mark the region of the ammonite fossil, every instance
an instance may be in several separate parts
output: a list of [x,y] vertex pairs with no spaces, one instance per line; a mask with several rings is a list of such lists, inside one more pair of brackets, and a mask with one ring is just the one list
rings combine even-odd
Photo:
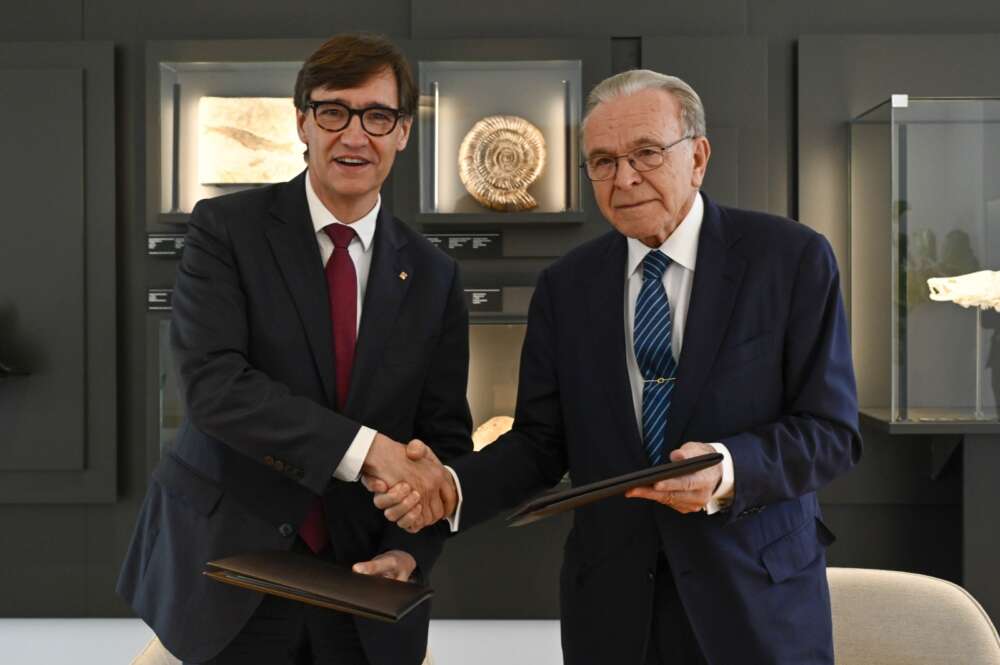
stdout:
[[537,207],[537,200],[527,192],[527,188],[538,178],[544,166],[546,154],[544,137],[539,129],[519,116],[498,115],[484,118],[476,123],[462,141],[459,151],[459,176],[466,189],[478,202],[491,209],[501,211],[518,211]]

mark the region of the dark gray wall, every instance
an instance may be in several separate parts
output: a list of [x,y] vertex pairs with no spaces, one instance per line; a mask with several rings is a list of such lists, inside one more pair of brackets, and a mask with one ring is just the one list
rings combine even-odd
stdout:
[[[171,264],[144,257],[144,42],[151,40],[320,37],[349,28],[381,31],[400,38],[551,37],[602,37],[621,63],[635,56],[635,41],[611,41],[611,37],[672,36],[753,37],[766,42],[767,73],[766,182],[766,207],[773,212],[796,215],[799,210],[796,131],[798,126],[796,42],[801,35],[867,33],[1000,33],[1000,5],[986,0],[896,2],[793,0],[724,0],[713,3],[555,0],[546,3],[512,0],[491,5],[455,0],[384,0],[372,4],[338,0],[225,0],[206,3],[195,0],[37,0],[23,4],[5,0],[0,23],[0,41],[108,40],[116,45],[116,197],[118,264],[118,503],[98,505],[0,506],[0,521],[8,537],[0,559],[1,570],[29,572],[3,577],[0,616],[116,616],[129,614],[113,592],[114,580],[147,479],[147,355],[157,351],[147,340],[146,288],[170,283]],[[941,481],[930,482],[930,444],[917,438],[893,439],[868,432],[868,454],[861,468],[823,493],[828,519],[841,540],[829,550],[832,564],[902,568],[957,579],[959,571],[957,468],[949,470]],[[546,616],[551,616],[554,583],[548,588],[537,587]],[[847,233],[842,223],[821,229],[838,239]],[[68,589],[56,587],[55,580],[80,579]],[[493,544],[490,533],[478,537],[485,549]]]

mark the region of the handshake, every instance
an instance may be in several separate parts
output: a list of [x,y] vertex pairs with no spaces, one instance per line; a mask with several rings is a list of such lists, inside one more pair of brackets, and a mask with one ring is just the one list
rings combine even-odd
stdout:
[[362,484],[374,494],[374,503],[384,514],[387,519],[410,533],[416,533],[425,527],[454,514],[458,501],[458,493],[452,473],[444,467],[431,449],[419,439],[415,439],[404,445],[382,434],[377,433],[362,466]]

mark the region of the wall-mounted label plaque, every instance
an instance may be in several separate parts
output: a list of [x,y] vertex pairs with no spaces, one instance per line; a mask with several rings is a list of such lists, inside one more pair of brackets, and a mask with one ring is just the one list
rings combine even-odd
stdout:
[[466,300],[470,313],[483,312],[503,312],[503,294],[502,289],[493,288],[491,289],[465,289],[465,294]]
[[151,256],[177,258],[181,256],[184,246],[184,234],[147,234],[147,255]]
[[147,311],[170,311],[172,308],[172,293],[173,289],[148,289],[147,296]]
[[423,235],[434,245],[456,259],[486,259],[502,257],[502,233],[497,232],[489,233],[428,233]]

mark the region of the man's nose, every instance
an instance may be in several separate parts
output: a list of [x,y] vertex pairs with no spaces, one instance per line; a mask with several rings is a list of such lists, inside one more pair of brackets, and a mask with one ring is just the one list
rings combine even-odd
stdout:
[[614,179],[615,186],[619,188],[626,189],[639,184],[642,180],[641,173],[635,169],[627,156],[618,157],[616,171]]
[[362,125],[360,116],[356,116],[351,118],[347,126],[341,132],[340,142],[347,145],[358,146],[367,144],[368,136],[364,130]]

